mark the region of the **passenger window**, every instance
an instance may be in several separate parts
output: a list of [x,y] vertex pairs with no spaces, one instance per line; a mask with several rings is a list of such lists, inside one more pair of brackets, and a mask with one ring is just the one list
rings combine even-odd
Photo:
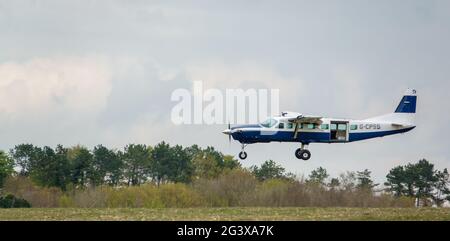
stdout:
[[292,129],[293,127],[293,123],[288,123],[287,126],[288,129]]
[[338,130],[347,130],[347,125],[345,124],[338,124]]
[[307,129],[314,129],[315,125],[316,124],[307,124]]
[[355,125],[351,125],[350,127],[350,130],[357,130],[357,125],[353,124]]
[[280,122],[278,126],[279,129],[284,129],[284,123]]
[[319,127],[323,130],[328,130],[329,128],[329,124],[323,124]]
[[331,130],[337,130],[337,124],[331,124],[330,127]]

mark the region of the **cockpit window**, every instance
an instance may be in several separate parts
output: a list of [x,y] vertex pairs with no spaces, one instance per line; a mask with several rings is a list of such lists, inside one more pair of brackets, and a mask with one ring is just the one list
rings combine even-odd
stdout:
[[270,118],[265,121],[261,123],[261,126],[268,128],[272,127],[278,122],[274,119]]

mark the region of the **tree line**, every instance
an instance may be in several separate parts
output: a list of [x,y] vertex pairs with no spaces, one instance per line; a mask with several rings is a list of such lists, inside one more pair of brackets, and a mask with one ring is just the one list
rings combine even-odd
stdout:
[[[108,148],[102,145],[95,146],[92,150],[80,145],[69,147],[58,145],[54,149],[48,146],[40,147],[29,144],[23,144],[17,145],[8,152],[0,151],[0,189],[8,177],[23,177],[42,187],[56,187],[63,191],[90,187],[105,186],[137,186],[147,183],[152,183],[158,186],[169,183],[178,183],[189,184],[199,180],[212,180],[231,170],[242,170],[251,174],[256,180],[263,182],[274,179],[283,180],[294,182],[300,179],[272,160],[265,161],[262,165],[243,168],[238,160],[229,155],[225,155],[211,147],[202,148],[196,145],[185,147],[179,145],[171,146],[167,143],[162,142],[154,146],[139,144],[130,144],[119,150]],[[303,181],[309,185],[313,185],[330,190],[361,190],[372,193],[381,192],[388,193],[395,197],[408,197],[416,199],[416,205],[429,205],[434,204],[441,206],[446,200],[450,201],[449,176],[448,169],[436,170],[433,164],[424,159],[417,162],[392,168],[387,175],[384,186],[373,182],[370,170],[343,173],[338,177],[330,177],[326,169],[320,167],[310,173]]]
[[211,146],[203,149],[195,145],[185,148],[179,145],[171,146],[167,143],[162,142],[153,147],[141,144],[129,144],[121,150],[110,149],[102,145],[97,145],[91,150],[79,145],[68,148],[58,144],[55,149],[48,146],[40,147],[29,144],[23,144],[17,145],[9,151],[9,156],[4,152],[0,152],[2,170],[0,176],[0,181],[14,173],[14,169],[18,170],[17,175],[31,178],[37,184],[47,187],[56,187],[66,190],[68,186],[79,188],[91,186],[109,185],[113,186],[126,185],[138,185],[148,182],[153,182],[158,185],[169,182],[179,182],[188,183],[194,179],[203,177],[210,178],[216,177],[225,169],[231,169],[240,167],[240,163],[231,156],[220,153]]

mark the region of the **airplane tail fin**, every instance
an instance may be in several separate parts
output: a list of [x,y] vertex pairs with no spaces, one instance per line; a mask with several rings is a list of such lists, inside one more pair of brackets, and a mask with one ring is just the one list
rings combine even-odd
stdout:
[[417,99],[416,90],[412,89],[408,89],[403,97],[395,111],[395,113],[410,113],[414,114],[416,111],[416,105]]
[[400,102],[394,112],[389,114],[368,119],[369,120],[390,122],[396,125],[401,125],[414,126],[414,122],[416,110],[417,98],[416,89],[407,89]]

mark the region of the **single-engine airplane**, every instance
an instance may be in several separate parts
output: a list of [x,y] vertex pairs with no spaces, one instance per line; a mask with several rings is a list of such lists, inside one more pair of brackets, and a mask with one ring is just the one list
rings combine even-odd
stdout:
[[244,148],[249,144],[257,143],[280,142],[300,142],[302,146],[295,151],[295,156],[299,159],[307,160],[311,158],[311,153],[308,149],[309,143],[345,143],[364,140],[379,137],[407,132],[415,128],[414,121],[417,99],[416,90],[412,89],[408,89],[393,113],[383,115],[361,120],[334,118],[330,118],[319,116],[304,115],[296,112],[282,112],[280,116],[271,117],[259,124],[241,125],[230,127],[222,132],[228,136],[231,142],[231,137],[241,143],[242,148],[239,154],[239,158],[243,160],[247,158],[247,154]]

